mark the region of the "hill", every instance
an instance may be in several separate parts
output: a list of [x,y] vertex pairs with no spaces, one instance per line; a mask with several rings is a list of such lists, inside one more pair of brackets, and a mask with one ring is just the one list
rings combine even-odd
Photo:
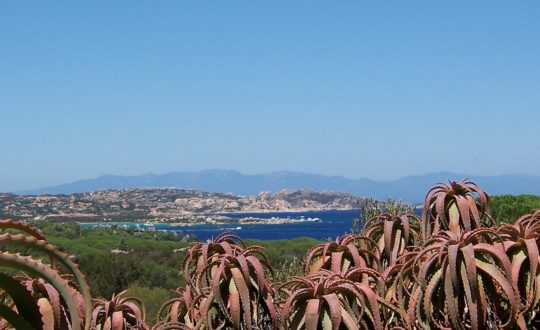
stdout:
[[172,172],[164,174],[148,174],[137,176],[104,175],[94,179],[90,179],[27,191],[17,192],[19,194],[65,194],[94,191],[104,189],[117,189],[151,187],[159,188],[169,187],[245,195],[255,195],[264,191],[276,192],[286,189],[311,189],[320,191],[325,190],[346,192],[358,196],[370,196],[379,199],[384,199],[391,197],[408,202],[417,203],[422,201],[426,192],[433,184],[443,181],[470,178],[480,185],[491,195],[508,194],[533,194],[540,195],[540,176],[523,174],[492,176],[482,176],[445,172],[432,173],[421,175],[404,177],[396,180],[386,181],[377,181],[365,178],[351,179],[340,176],[329,176],[285,171],[261,174],[250,175],[228,170],[206,170],[198,172]]

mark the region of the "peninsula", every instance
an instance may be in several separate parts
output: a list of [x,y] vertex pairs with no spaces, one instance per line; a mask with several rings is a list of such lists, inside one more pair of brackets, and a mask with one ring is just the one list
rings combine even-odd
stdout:
[[[0,218],[7,218],[27,220],[77,221],[88,222],[113,221],[133,221],[183,224],[187,225],[197,223],[223,223],[229,221],[227,213],[292,212],[297,212],[332,209],[354,209],[363,198],[346,193],[325,191],[304,190],[285,190],[275,193],[265,192],[252,196],[247,196],[170,188],[136,188],[132,189],[104,190],[66,195],[20,195],[0,193]],[[264,223],[251,214],[244,219],[234,220],[244,223],[249,222]],[[283,223],[289,220],[282,218],[275,218],[272,223]]]

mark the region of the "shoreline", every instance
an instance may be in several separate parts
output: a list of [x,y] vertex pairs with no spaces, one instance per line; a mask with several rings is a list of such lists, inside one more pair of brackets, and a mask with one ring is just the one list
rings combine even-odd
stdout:
[[257,214],[280,213],[307,213],[318,212],[341,211],[350,211],[359,210],[359,208],[323,208],[319,209],[303,209],[281,210],[264,210],[242,211],[228,211],[209,213],[210,214],[220,215],[235,214],[241,215],[244,214]]
[[[330,209],[307,209],[303,210],[297,209],[293,211],[273,211],[265,210],[234,212],[206,213],[194,213],[191,221],[165,221],[162,219],[137,219],[129,221],[114,220],[80,221],[75,221],[79,224],[84,226],[101,225],[119,225],[141,227],[141,229],[155,229],[155,226],[164,225],[178,227],[188,227],[202,225],[252,225],[291,224],[309,222],[323,222],[320,218],[315,215],[312,217],[307,215],[314,213],[338,211],[355,211],[358,209],[346,208],[332,208]],[[261,217],[256,216],[270,215],[277,213],[279,214],[286,213],[298,214],[298,217],[283,216]],[[241,217],[231,217],[233,214]]]

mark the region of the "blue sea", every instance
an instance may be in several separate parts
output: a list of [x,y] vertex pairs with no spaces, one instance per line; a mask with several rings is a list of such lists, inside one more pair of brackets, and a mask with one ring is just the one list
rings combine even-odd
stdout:
[[[308,221],[284,224],[234,224],[218,225],[204,224],[188,226],[174,226],[163,224],[157,224],[153,226],[156,230],[164,230],[193,235],[199,240],[206,240],[216,236],[223,232],[230,231],[234,232],[244,239],[272,240],[287,239],[291,239],[301,237],[309,237],[319,240],[334,239],[338,236],[346,233],[351,232],[353,220],[358,216],[360,210],[328,210],[326,211],[294,212],[250,213],[239,213],[225,214],[231,218],[240,218],[253,217],[267,219],[274,217],[284,218],[299,219],[317,218],[321,221]],[[132,223],[118,223],[119,225],[134,226],[144,229],[148,227],[143,225]],[[80,224],[83,226],[99,226],[104,224]]]
[[[174,226],[163,224],[157,224],[153,226],[156,230],[167,230],[196,236],[198,240],[205,240],[216,236],[225,231],[233,231],[243,239],[275,240],[282,239],[289,239],[301,237],[310,237],[319,240],[323,240],[329,238],[333,239],[338,236],[351,231],[353,219],[359,214],[359,210],[327,210],[328,211],[292,212],[252,213],[231,213],[225,215],[231,218],[238,218],[253,217],[267,219],[274,217],[284,218],[299,219],[317,218],[322,221],[308,221],[285,224],[234,224],[218,225],[204,224],[188,226]],[[142,229],[148,228],[146,226],[133,223],[116,223],[119,225],[123,225],[132,227],[136,226]],[[82,227],[103,226],[106,224],[101,223],[97,224],[83,223]]]

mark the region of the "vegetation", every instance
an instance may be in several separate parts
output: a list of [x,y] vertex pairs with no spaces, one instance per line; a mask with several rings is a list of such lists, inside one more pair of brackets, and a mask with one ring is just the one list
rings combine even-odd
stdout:
[[182,241],[182,237],[178,237],[160,232],[136,232],[132,230],[119,228],[81,228],[76,224],[71,223],[63,224],[44,222],[39,222],[38,225],[45,234],[50,242],[69,252],[79,265],[82,272],[87,275],[87,280],[95,297],[111,297],[113,293],[117,293],[135,285],[152,289],[159,288],[171,291],[183,283],[180,274],[181,262],[190,243]]
[[506,195],[492,196],[490,200],[490,209],[495,222],[498,224],[506,222],[512,223],[520,217],[535,210],[540,208],[540,196],[534,195],[528,195]]
[[411,204],[407,204],[400,201],[389,198],[383,202],[378,201],[372,198],[366,198],[356,203],[360,210],[360,211],[357,217],[353,220],[352,229],[352,233],[358,234],[364,227],[364,222],[377,216],[382,214],[399,215],[414,214],[415,205]]
[[[161,236],[157,233],[138,234],[116,228],[91,232],[72,227],[60,228],[53,224],[41,224],[54,241],[73,254],[67,255],[46,240],[42,232],[25,224],[7,220],[0,222],[0,268],[0,329],[225,329],[450,329],[531,329],[537,321],[540,310],[540,209],[523,215],[512,224],[495,225],[491,215],[488,195],[472,181],[436,185],[427,194],[422,217],[406,214],[401,206],[391,209],[373,208],[381,211],[365,221],[363,231],[344,235],[324,244],[305,239],[293,242],[265,242],[266,248],[252,241],[244,242],[234,234],[226,233],[205,242],[188,243],[177,237]],[[147,318],[143,301],[131,297],[132,292],[152,297],[152,309],[157,311],[154,318]],[[111,299],[91,299],[91,292],[80,270],[88,271],[94,294],[110,293]],[[307,249],[302,265],[299,259]],[[288,267],[281,271],[275,267]],[[72,260],[79,261],[80,268]]]

